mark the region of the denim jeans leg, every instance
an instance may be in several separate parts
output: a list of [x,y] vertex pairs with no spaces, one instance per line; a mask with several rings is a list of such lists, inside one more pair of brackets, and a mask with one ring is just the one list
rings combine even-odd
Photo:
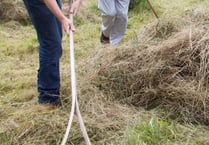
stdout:
[[[59,94],[60,84],[60,73],[59,64],[60,58],[62,54],[62,47],[61,43],[62,39],[62,31],[61,26],[57,19],[56,18],[47,7],[41,0],[24,0],[24,2],[28,11],[29,15],[34,26],[38,37],[39,45],[39,61],[38,78],[37,83],[39,94],[38,102],[41,103],[51,103],[55,102],[60,99],[59,98],[60,92]],[[61,2],[57,1],[60,7],[61,7]]]

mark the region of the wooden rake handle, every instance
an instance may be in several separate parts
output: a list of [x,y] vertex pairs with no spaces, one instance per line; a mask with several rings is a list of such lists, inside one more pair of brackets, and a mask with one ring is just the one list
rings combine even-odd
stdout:
[[[71,75],[71,84],[72,96],[72,100],[71,111],[69,117],[68,125],[63,139],[61,145],[65,145],[67,141],[70,131],[72,124],[73,118],[75,113],[75,109],[78,117],[78,119],[82,133],[86,143],[86,145],[91,145],[90,140],[87,133],[82,117],[80,111],[77,97],[76,80],[75,66],[74,43],[73,32],[71,29],[69,33],[70,49],[70,55]],[[70,14],[70,19],[72,22],[73,24],[73,14]]]
[[148,3],[156,18],[158,19],[159,17],[154,8],[149,0],[147,0]]

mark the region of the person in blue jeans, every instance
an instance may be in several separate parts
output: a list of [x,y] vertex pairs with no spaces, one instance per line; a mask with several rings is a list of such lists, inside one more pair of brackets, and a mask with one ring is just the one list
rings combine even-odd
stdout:
[[[66,33],[69,33],[70,28],[74,32],[75,28],[71,20],[66,17],[63,13],[61,9],[62,5],[61,0],[23,0],[26,8],[28,12],[29,16],[36,31],[39,44],[39,64],[37,84],[38,92],[39,92],[38,101],[39,104],[44,104],[61,105],[60,96],[60,60],[62,53],[62,27]],[[81,0],[75,0],[70,7],[70,13],[76,15],[80,6]]]

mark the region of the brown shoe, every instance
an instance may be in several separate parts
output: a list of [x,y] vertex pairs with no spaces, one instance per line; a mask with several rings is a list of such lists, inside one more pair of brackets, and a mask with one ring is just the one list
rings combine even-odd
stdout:
[[109,44],[110,42],[110,41],[109,37],[107,37],[102,33],[100,38],[100,42],[103,44]]

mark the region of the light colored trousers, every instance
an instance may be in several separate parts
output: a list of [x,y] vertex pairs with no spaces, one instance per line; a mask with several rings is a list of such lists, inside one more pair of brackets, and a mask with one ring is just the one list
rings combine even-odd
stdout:
[[98,7],[102,12],[102,31],[105,36],[110,37],[110,43],[113,45],[117,45],[122,39],[125,33],[127,27],[128,19],[128,11],[130,0],[98,0]]

